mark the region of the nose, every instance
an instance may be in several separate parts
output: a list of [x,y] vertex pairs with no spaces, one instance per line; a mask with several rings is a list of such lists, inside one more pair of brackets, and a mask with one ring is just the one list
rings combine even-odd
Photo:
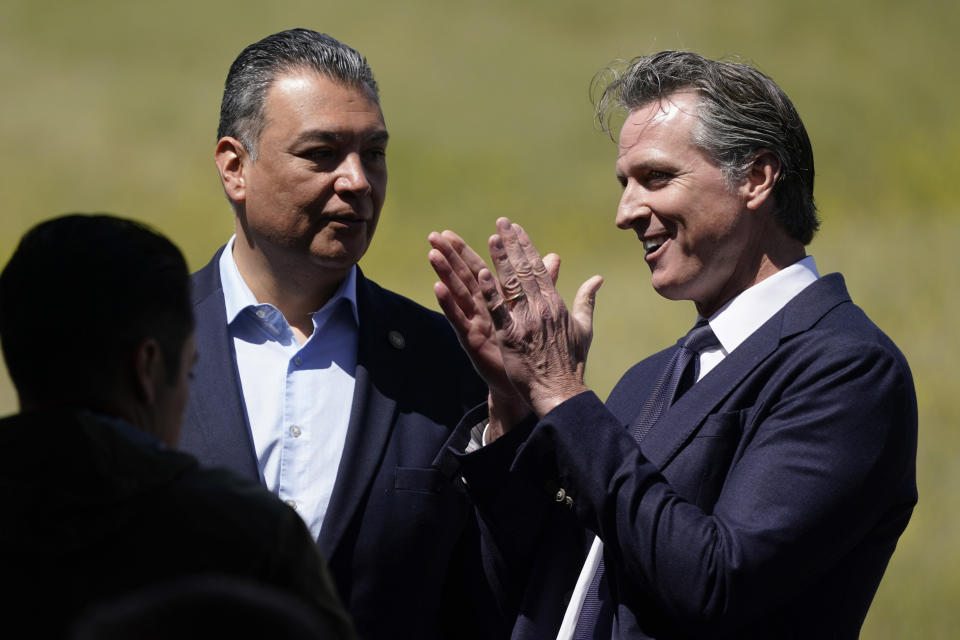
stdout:
[[334,182],[334,188],[338,193],[351,192],[362,194],[368,193],[371,189],[371,186],[361,159],[359,153],[348,153],[343,159],[337,170],[338,174]]
[[628,183],[621,196],[618,206],[616,218],[616,224],[619,229],[636,229],[638,225],[646,223],[650,216],[651,212],[649,207],[642,198],[643,190],[637,186]]

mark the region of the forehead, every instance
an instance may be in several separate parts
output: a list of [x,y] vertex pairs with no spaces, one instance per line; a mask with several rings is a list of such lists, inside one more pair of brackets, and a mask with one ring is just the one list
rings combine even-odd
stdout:
[[347,85],[312,70],[294,70],[277,76],[268,90],[264,103],[265,130],[277,126],[284,128],[307,126],[320,126],[336,128],[361,124],[382,129],[384,121],[380,107],[364,89]]
[[626,156],[671,154],[694,148],[693,134],[699,123],[697,112],[697,96],[691,92],[679,92],[653,101],[630,112],[621,129],[618,145],[618,161]]

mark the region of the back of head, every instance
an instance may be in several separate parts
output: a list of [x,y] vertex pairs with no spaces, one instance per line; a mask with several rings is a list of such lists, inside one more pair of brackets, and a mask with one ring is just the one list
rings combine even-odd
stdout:
[[694,143],[706,151],[715,164],[721,169],[732,186],[744,176],[761,150],[771,151],[779,160],[780,174],[774,189],[776,220],[790,237],[808,245],[819,226],[813,197],[814,177],[814,161],[811,143],[801,119],[790,99],[774,81],[754,67],[734,61],[711,60],[694,53],[679,51],[663,51],[656,54],[636,58],[629,62],[624,70],[608,69],[613,75],[597,101],[597,118],[604,130],[610,133],[609,122],[612,111],[622,109],[630,112],[681,91],[694,91],[699,97],[698,114],[700,126],[694,134]]
[[136,222],[107,215],[71,214],[41,223],[26,233],[0,276],[0,339],[7,365],[24,409],[45,405],[91,406],[91,401],[117,389],[128,369],[131,350],[146,337],[157,339],[170,378],[178,374],[182,348],[193,328],[187,265],[180,251],[167,238]]
[[239,140],[252,158],[256,158],[258,141],[265,125],[264,104],[268,90],[276,78],[291,71],[308,70],[316,72],[347,86],[365,91],[372,101],[379,103],[378,87],[371,70],[365,59],[359,52],[328,35],[307,29],[297,28],[276,33],[246,47],[232,64],[225,83],[217,135],[218,139],[229,136]]

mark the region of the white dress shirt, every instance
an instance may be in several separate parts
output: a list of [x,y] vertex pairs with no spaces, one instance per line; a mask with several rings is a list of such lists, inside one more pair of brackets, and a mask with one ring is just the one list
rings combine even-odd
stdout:
[[299,345],[286,318],[272,305],[259,303],[239,273],[232,254],[235,237],[228,242],[219,262],[229,333],[235,347],[237,366],[259,470],[266,487],[295,509],[305,522],[316,540],[319,534],[330,500],[345,442],[354,391],[359,320],[356,299],[356,266],[352,269],[332,298],[312,316],[314,331],[303,345]]
[[[747,289],[731,300],[712,316],[708,321],[721,346],[703,351],[699,355],[699,371],[697,381],[701,379],[800,292],[819,278],[813,256],[808,256]],[[594,541],[577,581],[556,640],[570,640],[576,627],[582,606],[603,554],[603,542],[597,537]],[[617,639],[617,630],[614,624],[613,640]]]

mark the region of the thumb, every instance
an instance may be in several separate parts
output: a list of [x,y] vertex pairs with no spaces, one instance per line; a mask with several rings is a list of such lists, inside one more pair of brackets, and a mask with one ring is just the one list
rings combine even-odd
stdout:
[[592,334],[592,327],[596,296],[597,292],[603,283],[603,278],[599,275],[594,275],[582,284],[578,290],[574,299],[573,304],[572,317],[579,327],[581,331],[587,334]]

